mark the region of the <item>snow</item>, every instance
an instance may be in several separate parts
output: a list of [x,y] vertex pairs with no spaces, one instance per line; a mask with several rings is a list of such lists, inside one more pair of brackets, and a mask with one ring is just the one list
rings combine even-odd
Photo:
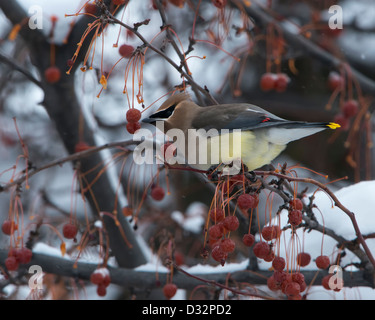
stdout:
[[227,263],[223,265],[225,266],[217,265],[215,266],[198,264],[189,268],[185,269],[188,272],[192,274],[200,274],[221,273],[233,273],[233,272],[246,270],[246,269],[248,265],[248,261],[247,259],[239,263]]

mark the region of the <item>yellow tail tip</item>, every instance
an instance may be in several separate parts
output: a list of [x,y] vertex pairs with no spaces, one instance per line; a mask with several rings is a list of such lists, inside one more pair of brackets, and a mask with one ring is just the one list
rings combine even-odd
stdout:
[[336,129],[342,127],[340,125],[336,123],[330,122],[331,123],[327,124],[328,127],[332,129]]

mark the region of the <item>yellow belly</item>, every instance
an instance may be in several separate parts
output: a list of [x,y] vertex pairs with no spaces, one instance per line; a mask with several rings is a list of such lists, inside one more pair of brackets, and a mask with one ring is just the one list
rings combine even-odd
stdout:
[[199,156],[197,159],[196,164],[189,164],[193,167],[202,170],[207,170],[213,165],[217,165],[223,163],[228,163],[240,159],[247,166],[249,170],[253,170],[270,163],[274,159],[285,149],[286,145],[280,145],[269,142],[264,132],[260,130],[256,133],[248,131],[242,131],[240,132],[235,132],[209,138],[207,141],[207,161],[199,161]]

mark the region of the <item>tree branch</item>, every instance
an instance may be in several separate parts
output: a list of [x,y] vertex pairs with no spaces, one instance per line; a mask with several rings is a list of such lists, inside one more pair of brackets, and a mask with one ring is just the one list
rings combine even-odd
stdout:
[[12,58],[8,57],[2,53],[0,51],[0,62],[4,62],[3,63],[8,65],[15,70],[21,73],[29,80],[41,88],[42,88],[42,86],[39,80],[38,80],[28,71],[17,64]]
[[[229,273],[225,271],[220,271],[220,267],[217,267],[217,271],[208,273],[190,272],[186,271],[182,268],[175,269],[173,276],[173,283],[177,285],[180,289],[192,290],[196,287],[206,283],[208,287],[215,287],[223,289],[234,288],[236,293],[239,293],[234,283],[248,283],[252,285],[266,285],[268,279],[274,272],[266,270],[260,270],[253,272],[245,269]],[[30,265],[40,265],[44,273],[51,273],[57,275],[75,278],[83,280],[89,280],[92,273],[98,266],[98,264],[79,261],[79,262],[65,258],[39,253],[34,253],[30,263],[19,267],[27,270]],[[169,276],[169,272],[154,271],[143,271],[107,266],[110,273],[111,283],[119,285],[125,288],[130,288],[134,287],[138,290],[155,289],[166,283]],[[349,272],[343,271],[343,276],[345,287],[362,286],[370,287],[374,288],[374,284],[365,280],[363,271]],[[303,271],[299,271],[304,275],[307,285],[320,285],[322,280],[326,273],[321,271]],[[8,254],[7,250],[0,250],[0,265],[4,267],[4,261]],[[266,298],[268,297],[254,291],[248,292],[244,291],[245,294]]]

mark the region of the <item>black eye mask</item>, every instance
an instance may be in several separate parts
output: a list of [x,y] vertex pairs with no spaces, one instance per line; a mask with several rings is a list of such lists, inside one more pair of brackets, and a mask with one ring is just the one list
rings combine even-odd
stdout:
[[173,105],[169,107],[168,108],[155,113],[156,114],[151,115],[150,118],[165,119],[169,118],[173,113],[176,107],[176,105]]

